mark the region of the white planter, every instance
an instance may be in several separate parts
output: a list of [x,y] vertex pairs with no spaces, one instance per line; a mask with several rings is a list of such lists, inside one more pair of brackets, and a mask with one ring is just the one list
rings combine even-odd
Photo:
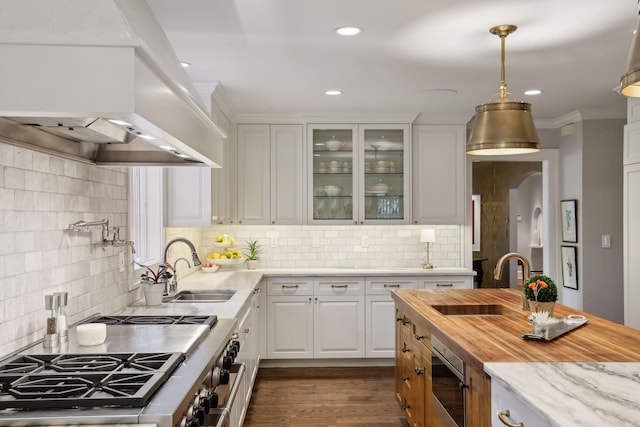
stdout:
[[247,260],[246,263],[247,269],[255,269],[259,267],[260,261],[256,260]]

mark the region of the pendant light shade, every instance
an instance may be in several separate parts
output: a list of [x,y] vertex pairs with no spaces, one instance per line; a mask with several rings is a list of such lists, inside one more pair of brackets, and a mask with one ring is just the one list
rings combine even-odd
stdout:
[[625,74],[621,78],[621,94],[628,97],[640,97],[640,42],[638,39],[638,31],[640,31],[640,19],[639,19],[636,31],[635,31],[629,54],[627,70]]
[[[467,154],[480,155],[507,155],[532,153],[540,150],[540,144],[531,113],[531,104],[517,101],[513,95],[507,92],[507,86],[505,80],[505,37],[517,29],[515,25],[500,25],[490,29],[491,33],[500,37],[501,41],[501,80],[499,92],[491,97],[490,102],[477,106],[466,150]],[[491,102],[495,97],[499,98],[495,102]],[[508,94],[513,100],[507,99]]]

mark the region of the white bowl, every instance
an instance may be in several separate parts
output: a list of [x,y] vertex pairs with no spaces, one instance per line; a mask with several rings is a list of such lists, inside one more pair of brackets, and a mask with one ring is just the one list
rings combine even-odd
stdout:
[[389,190],[389,186],[385,183],[378,183],[370,187],[371,192],[372,191],[379,192],[388,192]]
[[329,169],[329,173],[337,173],[341,172],[341,168],[339,167],[330,167]]
[[218,266],[230,266],[239,265],[245,262],[244,258],[232,258],[230,259],[226,258],[214,259],[208,258],[207,260],[212,263]]
[[320,168],[316,171],[319,173],[327,173],[327,168]]
[[219,266],[214,264],[210,267],[208,267],[202,266],[201,269],[202,271],[210,273],[215,272],[219,269]]
[[106,338],[106,324],[102,323],[89,323],[87,324],[82,324],[77,326],[76,331],[78,344],[82,346],[93,346],[103,344]]
[[332,138],[332,139],[325,142],[325,147],[330,151],[336,151],[343,147],[343,142],[338,140],[334,138]]
[[327,196],[337,196],[341,195],[342,187],[331,185],[324,185],[323,189]]

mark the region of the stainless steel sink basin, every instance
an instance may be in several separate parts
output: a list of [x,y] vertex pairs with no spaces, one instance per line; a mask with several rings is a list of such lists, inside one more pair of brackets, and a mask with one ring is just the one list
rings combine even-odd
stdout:
[[226,302],[232,298],[236,291],[232,290],[186,290],[176,293],[175,295],[163,297],[163,302],[176,303],[215,303]]

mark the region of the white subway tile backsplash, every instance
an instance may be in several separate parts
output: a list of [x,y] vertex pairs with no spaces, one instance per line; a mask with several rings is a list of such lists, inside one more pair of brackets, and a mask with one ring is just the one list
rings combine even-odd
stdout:
[[[246,242],[249,238],[258,240],[263,246],[262,263],[265,267],[278,268],[307,268],[312,267],[329,268],[420,267],[426,254],[424,244],[419,242],[420,229],[433,227],[436,231],[436,243],[430,246],[430,258],[433,264],[440,267],[462,267],[460,226],[418,226],[414,225],[378,226],[356,225],[325,226],[321,225],[307,226],[256,226],[226,225],[203,229],[167,228],[165,238],[186,237],[194,242],[202,259],[208,253],[217,251],[213,244],[216,236],[220,234],[228,234],[235,237],[240,249],[246,249]],[[180,256],[188,256],[183,247],[169,257],[174,259]],[[365,235],[368,239],[368,247],[362,246]],[[271,245],[274,239],[278,244],[276,248]],[[312,245],[317,239],[318,247]]]
[[3,243],[0,250],[0,355],[8,353],[42,338],[45,315],[43,295],[58,291],[70,292],[68,315],[73,323],[97,312],[111,313],[127,305],[129,301],[127,273],[119,273],[117,258],[121,251],[130,257],[129,247],[102,249],[100,228],[85,232],[68,231],[68,225],[79,220],[93,221],[108,218],[111,226],[122,226],[121,236],[126,236],[128,217],[127,190],[128,172],[126,168],[98,167],[0,143],[0,239]]

